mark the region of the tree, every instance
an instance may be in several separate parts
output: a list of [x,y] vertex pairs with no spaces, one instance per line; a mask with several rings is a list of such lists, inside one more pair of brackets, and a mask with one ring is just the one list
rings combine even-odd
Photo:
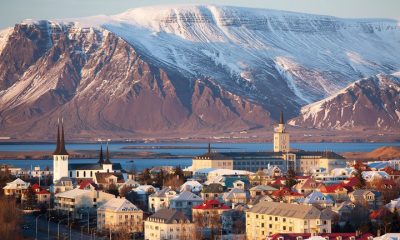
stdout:
[[355,187],[355,188],[360,189],[365,188],[366,184],[365,180],[362,176],[362,170],[360,166],[361,165],[355,165],[355,177],[357,178],[358,182]]
[[183,178],[180,178],[179,175],[175,175],[171,174],[166,177],[166,179],[163,185],[166,187],[171,187],[173,189],[177,190],[184,182]]
[[132,187],[130,186],[124,185],[119,191],[119,195],[122,197],[126,197],[128,193],[132,190]]
[[294,172],[293,168],[289,168],[288,172],[287,173],[287,177],[285,185],[290,189],[296,184],[297,184],[296,175],[295,170]]
[[35,208],[36,198],[35,194],[32,189],[31,186],[29,186],[25,193],[26,198],[24,202],[24,208],[30,210],[31,210]]
[[17,209],[16,202],[14,201],[10,201],[8,198],[4,197],[0,197],[0,233],[1,239],[8,240],[22,239],[22,236],[20,234],[20,228],[19,230],[21,219],[21,214],[19,210]]
[[150,170],[148,168],[144,169],[144,170],[140,176],[140,179],[141,183],[146,185],[151,183],[152,179],[151,178]]
[[108,193],[115,195],[116,197],[119,196],[119,192],[117,186],[115,184],[111,184],[107,187],[109,188],[105,191]]
[[182,169],[178,166],[176,167],[175,167],[174,171],[174,175],[177,176],[179,176],[180,179],[184,179],[184,173]]

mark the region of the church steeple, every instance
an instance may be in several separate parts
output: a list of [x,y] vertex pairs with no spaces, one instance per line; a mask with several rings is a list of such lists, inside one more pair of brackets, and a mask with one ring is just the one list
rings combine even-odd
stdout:
[[112,164],[110,160],[110,156],[108,143],[107,141],[106,154],[106,158],[104,162],[104,164]]
[[69,155],[69,154],[66,150],[65,146],[64,129],[63,124],[63,120],[62,118],[61,129],[61,137],[60,134],[60,124],[58,119],[57,139],[57,144],[56,149],[53,153],[53,155]]
[[101,146],[99,158],[98,164],[99,162],[99,164],[103,164],[104,162],[104,158],[103,154],[102,145]]
[[59,120],[58,118],[57,133],[57,142],[55,152],[54,150],[53,155],[58,155],[58,154],[60,147],[60,129],[59,124]]

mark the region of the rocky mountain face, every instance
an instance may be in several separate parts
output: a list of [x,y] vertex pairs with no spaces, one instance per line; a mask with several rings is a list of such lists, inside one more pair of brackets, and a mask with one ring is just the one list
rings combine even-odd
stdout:
[[390,129],[399,130],[400,118],[400,78],[395,75],[389,75],[379,74],[379,75],[359,80],[345,88],[336,94],[328,98],[306,106],[301,109],[301,113],[299,117],[290,120],[289,125],[333,129],[352,129],[356,128],[369,129],[382,129],[380,130]]
[[0,110],[1,130],[2,135],[54,136],[54,128],[48,128],[55,125],[59,116],[66,118],[66,129],[71,133],[87,134],[108,131],[125,135],[136,133],[175,131],[188,132],[200,129],[247,129],[268,124],[270,120],[268,112],[261,107],[223,89],[211,79],[197,79],[191,82],[177,72],[157,67],[143,59],[130,44],[114,34],[106,30],[76,28],[74,25],[59,25],[44,21],[34,25],[28,24],[17,25],[3,49],[0,58],[1,77]]
[[[292,124],[298,126],[341,129],[367,125],[379,129],[400,128],[398,99],[393,88],[379,80],[371,82],[364,80],[354,83],[361,78],[383,74],[370,79],[386,77],[392,79],[390,74],[400,70],[399,54],[400,29],[397,22],[392,20],[352,20],[271,10],[208,6],[191,6],[187,7],[153,7],[134,9],[112,16],[100,16],[69,20],[47,21],[27,21],[0,32],[0,136],[16,136],[53,138],[55,125],[59,116],[65,117],[67,130],[77,135],[96,136],[100,134],[118,136],[129,136],[133,134],[194,133],[203,131],[216,132],[234,131],[270,126],[278,117],[279,110],[284,110],[286,118],[293,118]],[[337,98],[339,90],[355,83],[359,88],[351,99]],[[326,98],[337,99],[335,104],[325,103],[316,109],[321,100]],[[328,108],[333,110],[326,113],[319,110]]]

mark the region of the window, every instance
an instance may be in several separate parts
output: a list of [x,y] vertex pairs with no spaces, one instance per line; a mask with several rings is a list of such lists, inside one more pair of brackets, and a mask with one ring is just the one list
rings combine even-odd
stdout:
[[84,177],[86,177],[86,171],[84,171],[83,174]]
[[77,171],[76,176],[79,177],[79,171]]

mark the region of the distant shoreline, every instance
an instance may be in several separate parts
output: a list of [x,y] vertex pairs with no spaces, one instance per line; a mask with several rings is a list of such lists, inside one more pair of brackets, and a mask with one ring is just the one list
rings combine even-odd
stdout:
[[[0,160],[14,160],[18,161],[23,160],[31,161],[44,160],[50,160],[53,159],[52,152],[42,151],[27,151],[23,152],[13,151],[0,151]],[[175,155],[167,153],[144,152],[123,152],[118,151],[114,152],[111,152],[111,158],[114,159],[150,159],[168,159],[187,158],[191,158],[194,156],[179,155]],[[76,151],[69,151],[69,156],[70,160],[77,159],[97,159],[99,156],[99,150],[78,150]]]

